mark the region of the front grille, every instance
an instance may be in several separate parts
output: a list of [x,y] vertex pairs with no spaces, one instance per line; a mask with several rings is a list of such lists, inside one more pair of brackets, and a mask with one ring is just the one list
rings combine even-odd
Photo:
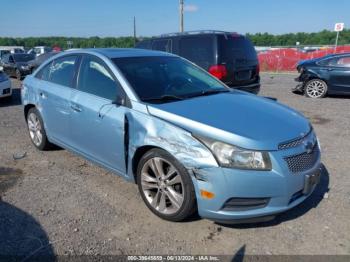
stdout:
[[316,163],[319,157],[319,149],[317,143],[316,143],[311,153],[304,152],[304,153],[299,154],[287,157],[284,158],[287,163],[289,170],[294,173],[303,172],[312,168]]
[[284,142],[278,145],[278,149],[281,150],[287,149],[291,148],[296,147],[303,143],[304,140],[309,136],[312,131],[311,129],[305,136],[295,139]]
[[222,208],[222,210],[227,211],[244,211],[266,207],[270,199],[271,198],[229,198],[224,204]]

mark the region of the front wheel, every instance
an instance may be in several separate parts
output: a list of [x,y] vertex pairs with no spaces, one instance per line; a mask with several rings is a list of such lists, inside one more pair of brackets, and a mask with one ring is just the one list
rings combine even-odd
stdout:
[[181,221],[192,215],[196,210],[196,201],[194,187],[191,179],[185,167],[166,151],[158,149],[152,149],[143,156],[138,164],[137,175],[138,188],[143,199],[148,208],[156,215],[166,220],[173,221]]
[[320,79],[312,79],[305,84],[304,92],[305,96],[312,98],[320,98],[324,97],[327,93],[327,89],[328,89],[326,82]]

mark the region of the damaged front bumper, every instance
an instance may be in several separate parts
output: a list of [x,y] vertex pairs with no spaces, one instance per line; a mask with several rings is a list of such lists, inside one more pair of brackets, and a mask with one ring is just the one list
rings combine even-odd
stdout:
[[305,81],[305,76],[304,78],[303,74],[300,74],[300,76],[296,78],[293,79],[297,82],[299,82],[299,84],[298,84],[294,87],[292,89],[293,92],[303,92],[304,85]]
[[[264,222],[273,219],[276,214],[286,211],[298,205],[310,196],[317,185],[319,180],[315,180],[312,184],[309,183],[310,177],[320,177],[320,155],[311,169],[300,173],[294,173],[290,172],[284,160],[283,152],[275,152],[272,157],[274,164],[274,169],[270,171],[243,170],[215,167],[196,169],[192,169],[192,177],[196,192],[199,215],[204,218],[227,224]],[[201,196],[201,190],[212,192],[215,197],[211,199],[206,199]]]

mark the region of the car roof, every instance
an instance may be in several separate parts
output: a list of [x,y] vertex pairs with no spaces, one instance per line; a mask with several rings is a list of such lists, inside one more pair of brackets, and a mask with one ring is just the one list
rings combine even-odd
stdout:
[[64,53],[86,53],[95,54],[97,53],[107,57],[111,59],[115,58],[130,57],[134,57],[155,56],[176,56],[174,55],[169,53],[158,51],[148,50],[144,49],[130,48],[92,48],[88,49],[79,49],[63,52]]
[[340,56],[345,56],[350,55],[350,52],[345,52],[347,53],[343,53],[329,54],[327,55],[320,58],[328,58]]

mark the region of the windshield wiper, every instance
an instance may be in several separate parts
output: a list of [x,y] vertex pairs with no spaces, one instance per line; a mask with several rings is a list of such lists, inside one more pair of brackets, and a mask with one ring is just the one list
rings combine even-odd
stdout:
[[175,95],[171,95],[167,94],[165,95],[163,95],[159,97],[153,97],[142,99],[142,101],[177,101],[185,99],[183,98]]
[[191,97],[204,96],[215,94],[222,93],[230,92],[230,90],[226,89],[207,89],[209,90],[204,90],[201,92],[196,93],[188,95],[187,97]]

